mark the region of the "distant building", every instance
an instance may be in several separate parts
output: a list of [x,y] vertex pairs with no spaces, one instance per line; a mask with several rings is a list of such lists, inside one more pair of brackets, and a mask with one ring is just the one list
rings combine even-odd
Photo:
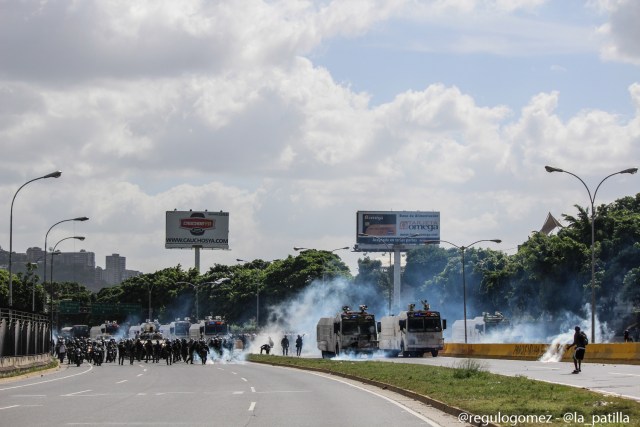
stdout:
[[[106,268],[96,266],[95,253],[84,250],[77,252],[62,252],[56,251],[55,255],[47,253],[47,281],[51,280],[51,273],[55,282],[75,282],[83,285],[92,292],[96,292],[105,287],[117,285],[129,278],[139,276],[143,272],[126,269],[126,257],[115,254],[106,257]],[[43,249],[37,247],[27,248],[26,253],[13,253],[11,257],[12,269],[14,274],[26,272],[27,264],[32,263],[38,266],[35,272],[43,282],[44,278],[44,261],[45,253]],[[8,270],[9,260],[9,252],[0,247],[0,269]]]
[[549,212],[547,217],[542,227],[539,232],[544,234],[549,235],[563,227],[561,223]]
[[126,266],[126,257],[123,257],[118,254],[113,254],[106,257],[106,266],[105,270],[104,275],[105,282],[109,285],[116,285],[120,283],[124,280],[125,276]]
[[44,260],[44,252],[41,248],[37,247],[31,247],[33,248],[28,248],[26,252],[27,261],[32,263],[36,263],[40,262]]
[[142,275],[143,273],[139,271],[134,270],[130,270],[126,269],[123,277],[123,281],[128,279],[131,278]]

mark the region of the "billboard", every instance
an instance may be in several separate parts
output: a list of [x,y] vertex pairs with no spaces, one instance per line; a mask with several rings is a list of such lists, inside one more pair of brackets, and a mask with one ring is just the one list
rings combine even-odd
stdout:
[[388,251],[399,246],[403,249],[411,249],[423,245],[425,240],[440,240],[440,212],[430,211],[357,211],[357,222],[356,250],[363,251]]
[[165,248],[170,249],[176,248],[181,249],[199,247],[206,249],[229,249],[228,243],[229,225],[229,212],[212,212],[206,211],[202,212],[188,211],[166,211],[166,233]]

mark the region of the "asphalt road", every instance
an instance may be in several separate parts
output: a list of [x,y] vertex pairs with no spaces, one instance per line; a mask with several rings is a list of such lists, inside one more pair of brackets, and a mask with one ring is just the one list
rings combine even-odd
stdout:
[[[588,389],[602,393],[618,395],[640,401],[640,365],[582,363],[582,372],[578,374],[572,374],[574,367],[573,362],[554,362],[522,361],[498,359],[472,359],[480,362],[485,369],[498,374],[514,376],[521,375],[532,379],[562,384]],[[417,363],[438,366],[456,367],[463,362],[465,358],[437,357],[426,356],[422,358],[402,358],[388,359],[376,356],[375,360],[399,363]]]
[[168,367],[165,363],[149,364],[135,362],[131,365],[104,364],[98,367],[88,365],[65,367],[54,373],[0,384],[0,426],[99,426],[122,425],[146,426],[307,426],[345,425],[352,426],[439,426],[461,425],[457,419],[426,406],[407,402],[407,406],[392,399],[382,391],[351,382],[303,371],[242,362],[225,364],[189,365],[178,363]]

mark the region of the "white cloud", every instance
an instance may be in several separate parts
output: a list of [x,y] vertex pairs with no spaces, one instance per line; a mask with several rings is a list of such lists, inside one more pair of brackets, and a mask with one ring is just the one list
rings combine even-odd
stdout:
[[[286,257],[295,245],[331,249],[354,244],[356,210],[441,210],[443,238],[459,243],[489,238],[503,238],[505,247],[515,246],[542,223],[548,211],[565,212],[584,200],[581,187],[545,173],[542,165],[551,163],[594,179],[639,158],[640,84],[629,85],[630,98],[638,110],[628,119],[598,108],[585,109],[565,120],[555,113],[562,98],[562,90],[533,90],[529,102],[518,112],[501,105],[484,105],[462,87],[433,82],[397,94],[389,103],[371,106],[371,96],[336,82],[330,69],[318,67],[304,55],[321,47],[327,38],[359,36],[416,4],[408,1],[352,2],[230,2],[137,2],[13,3],[0,18],[0,142],[0,211],[7,212],[15,190],[27,180],[60,168],[62,178],[33,183],[20,193],[15,209],[14,250],[41,245],[47,228],[60,219],[85,215],[92,220],[57,230],[52,240],[73,232],[88,236],[80,246],[96,253],[99,264],[114,251],[128,258],[128,268],[150,271],[179,263],[193,266],[192,252],[164,250],[164,211],[178,209],[230,211],[232,251],[204,252],[203,266],[242,259]],[[500,18],[507,16],[509,2],[446,2],[457,11],[496,10]],[[629,177],[602,194],[603,200],[637,191]],[[540,1],[511,3],[523,11],[535,9]],[[0,246],[8,247],[8,227],[0,227]],[[427,2],[419,6],[444,8],[445,2]],[[341,253],[354,267],[357,254]],[[568,32],[574,27],[558,25],[552,28]],[[505,38],[515,26],[500,34]]]
[[609,21],[600,27],[599,31],[606,39],[602,54],[606,59],[622,61],[631,63],[635,65],[640,65],[640,47],[637,42],[640,40],[640,27],[638,23],[640,20],[640,3],[633,0],[609,0],[602,3],[601,7],[609,13]]

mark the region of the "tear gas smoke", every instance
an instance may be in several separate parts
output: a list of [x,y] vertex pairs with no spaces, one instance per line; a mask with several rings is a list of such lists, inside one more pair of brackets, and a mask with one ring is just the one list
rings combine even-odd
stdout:
[[[579,326],[587,335],[591,336],[590,304],[585,304],[579,315],[567,311],[561,315],[537,321],[510,319],[509,324],[499,325],[492,329],[485,327],[483,317],[476,317],[472,319],[467,319],[467,343],[553,343],[557,337],[562,337],[569,333],[565,340],[571,343],[575,326]],[[596,315],[595,323],[596,327],[596,342],[609,342],[615,335],[606,322],[601,322]],[[452,336],[448,342],[464,342],[464,320],[456,320],[452,326]]]
[[316,326],[320,318],[335,316],[345,304],[357,310],[359,305],[364,304],[368,306],[368,312],[374,313],[377,318],[386,312],[387,299],[379,295],[373,286],[367,285],[355,285],[339,277],[330,281],[315,280],[305,289],[287,301],[268,308],[269,316],[269,323],[264,327],[249,347],[249,353],[260,353],[260,347],[271,339],[275,344],[271,354],[282,354],[281,340],[286,335],[290,341],[289,356],[295,356],[295,341],[298,335],[303,336],[302,356],[316,356],[320,353],[316,346]]

